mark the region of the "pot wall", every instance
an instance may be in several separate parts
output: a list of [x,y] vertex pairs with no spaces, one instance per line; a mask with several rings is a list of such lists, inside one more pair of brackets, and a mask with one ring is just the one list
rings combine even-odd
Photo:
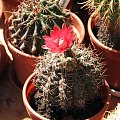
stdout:
[[6,52],[4,47],[2,43],[1,42],[0,40],[0,74],[1,74],[5,67],[6,61]]
[[[44,57],[39,56],[41,57],[37,57],[30,55],[27,54],[22,52],[14,47],[10,42],[10,38],[9,40],[10,37],[8,27],[11,21],[12,16],[7,20],[6,20],[4,28],[4,37],[7,45],[13,57],[13,63],[17,77],[21,84],[23,85],[26,80],[28,77],[33,71],[35,67],[36,61],[37,61],[43,58]],[[77,16],[73,13],[71,13],[71,18],[73,26],[76,28],[79,35],[77,40],[78,44],[81,44],[83,42],[85,34],[85,30],[84,26],[82,22],[79,18],[78,16]]]
[[15,10],[13,9],[17,9],[15,8],[21,3],[18,1],[23,1],[21,0],[1,0],[2,2],[4,14],[6,19],[8,19],[12,13],[11,12]]
[[102,58],[102,62],[106,63],[105,64],[105,71],[106,69],[105,76],[107,81],[111,89],[114,89],[120,91],[120,52],[112,49],[108,47],[103,45],[95,36],[92,30],[93,26],[94,28],[95,21],[93,21],[92,16],[91,16],[88,21],[88,31],[90,38],[92,44],[97,51],[101,58]]
[[4,19],[3,8],[2,1],[0,0],[0,28],[4,27],[3,26],[4,21],[5,17]]
[[0,1],[0,20],[1,20],[3,7],[2,5],[2,1]]
[[[22,95],[24,104],[28,113],[31,117],[33,120],[49,120],[45,118],[40,115],[32,109],[29,103],[31,96],[35,93],[36,89],[34,85],[31,80],[35,75],[35,73],[32,73],[28,78],[25,83],[23,87]],[[105,86],[103,86],[101,90],[101,94],[103,95],[102,97],[104,101],[105,105],[104,106],[100,111],[99,113],[92,117],[85,120],[101,120],[103,117],[105,113],[109,106],[110,102],[111,94],[109,92],[109,87],[107,83],[108,82],[105,82]]]

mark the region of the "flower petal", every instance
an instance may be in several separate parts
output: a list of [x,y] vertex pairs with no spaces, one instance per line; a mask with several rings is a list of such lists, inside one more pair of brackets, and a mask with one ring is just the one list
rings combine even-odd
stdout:
[[50,36],[43,36],[43,38],[45,41],[46,45],[43,46],[44,49],[48,49],[52,52],[59,52],[57,53],[63,52],[72,45],[74,38],[72,26],[66,27],[66,26],[64,23],[61,29],[57,26],[54,26],[53,30],[50,32]]

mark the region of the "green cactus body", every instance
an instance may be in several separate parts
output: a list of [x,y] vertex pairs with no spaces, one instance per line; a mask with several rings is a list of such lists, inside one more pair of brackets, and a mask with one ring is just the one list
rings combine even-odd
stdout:
[[36,1],[36,3],[33,2],[33,0],[22,1],[21,3],[18,7],[18,8],[17,12],[14,12],[11,26],[9,28],[11,36],[11,42],[14,46],[20,50],[25,52],[26,53],[36,55],[36,56],[41,55],[45,52],[44,51],[41,47],[44,43],[44,41],[42,37],[44,35],[48,35],[50,34],[50,30],[52,30],[54,25],[56,25],[60,27],[61,28],[63,23],[67,23],[66,22],[69,18],[70,15],[68,11],[67,12],[61,7],[57,1],[46,0],[42,0]]
[[98,24],[99,28],[98,35],[97,35],[99,40],[105,45],[106,45],[113,48],[113,49],[120,50],[120,0],[86,0],[88,1],[84,2],[86,7],[87,5],[89,9],[89,10],[93,12],[95,12],[96,15],[99,15],[100,18],[97,24]]
[[[37,79],[38,80],[34,81],[38,89],[38,92],[36,96],[40,103],[37,103],[39,107],[38,113],[43,114],[42,111],[45,110],[44,113],[45,117],[48,116],[51,111],[51,108],[55,107],[57,109],[61,109],[66,111],[71,109],[73,110],[85,107],[87,102],[88,102],[93,99],[99,95],[99,85],[104,83],[103,82],[103,75],[101,74],[102,68],[102,66],[95,55],[94,55],[92,50],[83,46],[79,48],[75,46],[77,45],[73,45],[71,49],[67,50],[65,54],[54,54],[48,53],[45,55],[45,59],[37,64],[35,71],[36,71]],[[73,54],[66,54],[70,52],[71,50]]]

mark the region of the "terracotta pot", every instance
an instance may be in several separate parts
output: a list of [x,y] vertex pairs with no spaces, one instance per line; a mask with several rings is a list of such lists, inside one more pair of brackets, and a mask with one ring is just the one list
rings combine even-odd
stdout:
[[2,12],[3,8],[2,1],[0,1],[0,18],[1,20]]
[[11,15],[12,13],[11,12],[21,3],[19,2],[23,0],[1,0],[3,5],[3,9],[5,17],[7,20]]
[[66,8],[69,9],[71,9],[73,4],[74,4],[74,0],[70,0]]
[[[18,79],[22,85],[23,85],[25,81],[28,77],[33,71],[36,63],[36,62],[34,61],[39,60],[43,58],[42,56],[38,57],[35,57],[35,56],[24,53],[14,47],[10,42],[10,37],[8,28],[9,24],[11,21],[11,16],[8,21],[6,19],[4,30],[4,37],[6,41],[6,43],[13,57],[13,62],[14,66]],[[78,39],[78,43],[81,44],[83,42],[85,34],[85,31],[84,26],[82,22],[79,18],[78,16],[77,16],[73,13],[71,13],[71,18],[73,25],[77,30],[80,35]]]
[[0,28],[4,27],[3,26],[4,21],[5,17],[4,19],[3,9],[3,5],[1,0],[0,1]]
[[[32,108],[29,103],[32,95],[36,92],[36,87],[34,86],[34,82],[33,84],[31,79],[34,77],[35,77],[35,73],[32,73],[28,78],[25,83],[23,87],[22,95],[24,104],[28,113],[32,119],[33,120],[49,120],[45,118],[32,109]],[[107,81],[104,87],[103,85],[103,88],[101,90],[101,94],[105,95],[103,97],[104,103],[105,103],[103,107],[103,108],[100,110],[101,111],[92,117],[85,120],[102,120],[105,113],[109,106],[110,102],[111,94],[109,92],[109,87],[107,83]]]
[[[3,33],[0,31],[0,74],[1,74],[5,67],[7,60],[7,54],[4,46],[1,41],[2,41],[2,38],[1,37],[3,37]],[[0,1],[0,28],[3,28],[4,18],[3,9],[3,5],[1,0]]]
[[[68,0],[66,5],[64,7],[71,10],[72,8],[72,6],[74,2],[74,0]],[[65,0],[61,0],[63,4],[64,1]]]
[[16,76],[17,74],[17,78],[21,84],[22,85],[23,85],[28,76],[31,74],[34,69],[36,62],[34,61],[39,60],[43,58],[42,56],[38,57],[37,57],[33,55],[31,55],[24,53],[17,49],[10,43],[9,38],[10,38],[8,28],[8,23],[6,20],[4,31],[4,37],[9,50],[12,55],[13,59],[13,64],[15,71]]
[[103,62],[107,63],[106,64],[105,66],[106,72],[105,71],[106,79],[111,89],[117,90],[120,91],[120,51],[114,50],[113,49],[108,47],[104,45],[97,39],[92,30],[93,26],[94,28],[95,22],[92,18],[93,18],[93,16],[92,14],[88,21],[88,31],[90,38],[92,44],[97,51],[103,59],[102,58]]
[[1,42],[0,40],[0,74],[1,74],[5,67],[6,61],[6,57],[7,55],[4,47],[2,43]]

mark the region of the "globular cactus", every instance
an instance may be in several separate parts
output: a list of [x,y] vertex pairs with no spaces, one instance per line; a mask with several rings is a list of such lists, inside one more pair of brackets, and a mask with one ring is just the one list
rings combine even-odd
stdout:
[[10,25],[9,28],[11,38],[11,42],[14,46],[20,50],[26,52],[24,53],[32,54],[37,56],[39,55],[43,55],[44,51],[41,47],[44,43],[44,41],[42,37],[44,35],[48,35],[50,34],[50,30],[52,30],[54,25],[56,25],[60,27],[61,28],[63,23],[67,23],[66,22],[69,18],[70,15],[68,11],[65,11],[59,3],[59,0],[54,0],[56,1],[50,0],[29,0],[25,1],[25,0],[18,6],[18,10],[14,12],[13,13],[13,18],[11,23],[11,27]]
[[86,47],[82,45],[79,48],[78,46],[74,44],[70,49],[61,54],[55,53],[57,54],[53,54],[49,52],[45,54],[45,59],[39,62],[37,65],[35,70],[37,79],[34,80],[38,90],[36,95],[35,96],[36,99],[40,101],[37,102],[38,108],[38,112],[46,117],[51,118],[50,116],[54,108],[59,111],[60,110],[66,110],[64,111],[75,110],[80,109],[85,107],[87,102],[94,100],[95,97],[99,96],[99,89],[101,84],[102,86],[104,82],[104,78],[102,73],[103,65],[102,63],[99,63],[98,57],[94,54],[92,49],[90,48],[86,48]]

